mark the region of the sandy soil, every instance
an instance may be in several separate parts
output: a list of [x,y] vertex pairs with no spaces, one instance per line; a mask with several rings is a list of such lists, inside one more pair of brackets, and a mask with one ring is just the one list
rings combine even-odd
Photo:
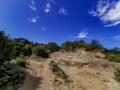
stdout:
[[[120,90],[120,83],[119,83],[113,79],[114,75],[113,74],[115,68],[120,66],[120,63],[113,63],[108,61],[108,60],[97,58],[91,53],[84,52],[82,53],[75,52],[73,53],[69,53],[55,52],[57,53],[53,53],[50,57],[52,58],[47,59],[44,61],[39,62],[35,60],[31,59],[27,60],[28,64],[26,71],[27,72],[27,76],[24,82],[20,87],[18,90]],[[70,78],[73,82],[72,82],[69,84],[63,83],[65,82],[58,83],[56,84],[54,80],[55,80],[56,76],[49,68],[49,63],[53,60],[58,63],[59,67],[61,67]]]

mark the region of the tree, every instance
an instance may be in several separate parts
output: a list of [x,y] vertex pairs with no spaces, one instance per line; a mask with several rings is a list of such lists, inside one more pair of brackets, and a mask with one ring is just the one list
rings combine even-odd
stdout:
[[80,40],[79,43],[79,48],[85,48],[86,44],[87,43],[82,40]]
[[13,50],[14,45],[13,42],[9,37],[8,35],[5,35],[4,31],[0,31],[0,88],[3,87],[5,87],[9,85],[14,85],[20,83],[23,79],[25,75],[21,69],[16,65],[14,64],[10,61],[13,57],[14,54],[13,53],[14,48]]
[[14,38],[14,40],[13,41],[17,43],[26,44],[30,44],[30,41],[26,40],[28,39],[22,38]]
[[39,47],[35,47],[32,49],[33,53],[34,54],[40,57],[47,58],[49,57],[49,55],[47,51],[38,46]]
[[92,40],[90,44],[86,45],[86,49],[89,50],[99,50],[104,51],[104,47],[100,44],[99,43],[97,40]]
[[48,42],[47,49],[50,50],[52,52],[58,51],[60,47],[55,43],[54,42],[50,42],[49,44]]
[[112,53],[117,53],[115,54],[120,53],[120,48],[116,47],[112,49],[110,49],[111,54]]
[[4,31],[0,31],[0,65],[6,60],[10,60],[12,57],[13,52],[12,54],[13,48],[13,44],[8,35],[5,35]]
[[61,49],[67,51],[74,51],[75,49],[75,45],[72,43],[74,42],[68,41],[66,42],[65,42],[61,45]]

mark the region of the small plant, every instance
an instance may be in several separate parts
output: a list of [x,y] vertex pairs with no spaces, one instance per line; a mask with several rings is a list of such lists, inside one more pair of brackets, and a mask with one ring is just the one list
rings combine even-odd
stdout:
[[66,83],[71,82],[71,80],[70,80],[68,75],[58,66],[56,62],[52,61],[51,62],[49,65],[50,65],[50,69],[59,77],[63,79],[65,82]]
[[25,68],[26,66],[26,61],[24,56],[19,56],[21,57],[17,57],[15,60],[15,64],[21,67]]
[[116,69],[114,73],[115,77],[113,78],[119,82],[120,82],[120,67]]

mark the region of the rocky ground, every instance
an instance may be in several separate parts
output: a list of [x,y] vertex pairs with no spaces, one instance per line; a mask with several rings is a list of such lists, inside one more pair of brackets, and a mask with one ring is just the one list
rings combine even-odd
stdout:
[[[107,61],[109,60],[97,58],[92,54],[94,53],[86,52],[77,52],[71,53],[61,52],[57,52],[50,55],[50,58],[47,59],[42,61],[38,61],[31,58],[27,60],[28,64],[28,65],[26,70],[27,76],[24,82],[20,87],[18,90],[120,90],[120,83],[113,79],[114,75],[113,73],[115,68],[120,66],[120,63],[115,63]],[[73,82],[68,83],[64,83],[61,79],[59,82],[55,82],[55,79],[59,79],[50,69],[49,63],[52,61],[55,61],[58,65],[70,78]]]

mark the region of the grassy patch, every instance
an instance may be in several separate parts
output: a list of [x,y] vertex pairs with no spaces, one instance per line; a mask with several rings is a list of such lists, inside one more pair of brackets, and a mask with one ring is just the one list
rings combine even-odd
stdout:
[[109,61],[114,62],[120,62],[120,54],[111,54],[113,53],[106,55],[106,57]]
[[120,68],[117,68],[114,73],[115,77],[113,78],[119,82],[120,82]]
[[50,69],[59,77],[63,79],[65,83],[70,83],[72,81],[68,78],[70,77],[58,66],[56,62],[52,61],[51,62],[49,65],[50,65]]

